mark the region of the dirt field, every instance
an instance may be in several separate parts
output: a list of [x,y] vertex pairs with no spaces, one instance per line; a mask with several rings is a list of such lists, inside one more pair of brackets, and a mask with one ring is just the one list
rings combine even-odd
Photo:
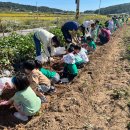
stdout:
[[130,42],[128,38],[130,35],[130,25],[126,25],[123,29],[118,30],[111,39],[111,40],[107,45],[103,46],[99,46],[95,53],[90,56],[90,63],[82,69],[79,75],[71,84],[65,85],[57,85],[57,93],[48,98],[51,103],[44,105],[39,116],[38,115],[34,117],[27,123],[23,124],[15,119],[12,115],[15,110],[13,108],[7,109],[7,107],[3,108],[0,108],[0,129],[9,129],[9,130],[13,129],[22,130],[26,129],[31,130],[91,130],[127,130],[127,126],[130,120],[130,114],[129,109],[127,105],[130,98],[130,71],[129,62],[122,57],[125,52],[125,48],[124,37],[127,37],[127,42]]

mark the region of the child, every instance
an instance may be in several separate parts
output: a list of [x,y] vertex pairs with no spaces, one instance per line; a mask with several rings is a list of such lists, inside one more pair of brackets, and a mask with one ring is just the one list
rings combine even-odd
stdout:
[[74,48],[72,47],[68,49],[68,54],[63,56],[63,60],[65,64],[64,68],[63,75],[64,78],[68,78],[69,81],[73,80],[75,76],[76,77],[78,73],[77,65],[76,67],[75,61],[75,57],[73,53],[74,52]]
[[92,38],[91,37],[87,37],[87,41],[88,45],[86,49],[89,51],[87,52],[92,52],[90,51],[94,52],[96,49],[96,45]]
[[4,102],[6,103],[2,105],[9,105],[13,104],[16,109],[19,112],[15,112],[14,115],[17,118],[23,121],[27,121],[28,120],[28,116],[32,116],[36,114],[40,109],[41,105],[41,101],[39,97],[38,98],[32,89],[31,89],[29,81],[27,77],[23,74],[18,74],[20,75],[17,75],[12,79],[13,87],[16,88],[17,92],[15,94],[10,100]]
[[99,37],[101,45],[103,45],[109,42],[111,33],[109,33],[111,32],[106,29],[102,27],[101,26],[101,31],[99,35]]
[[84,48],[79,47],[81,46],[76,45],[74,48],[75,53],[79,56],[81,57],[82,61],[79,62],[81,63],[77,63],[75,64],[80,64],[84,63],[82,64],[89,62],[89,60]]
[[91,33],[90,31],[91,37],[95,43],[97,40],[97,34],[98,36],[97,31],[98,31],[95,25],[95,23],[91,24]]
[[46,102],[46,97],[45,99],[44,93],[47,93],[52,92],[56,89],[55,88],[51,86],[51,84],[50,80],[37,69],[35,69],[36,67],[35,62],[31,60],[27,60],[29,61],[24,62],[23,66],[24,65],[25,74],[26,73],[30,82],[30,85],[31,87],[35,92],[41,99],[42,103]]
[[36,68],[40,70],[42,73],[44,75],[49,79],[53,82],[51,83],[55,83],[54,84],[59,82],[60,80],[60,75],[54,71],[51,71],[46,69],[42,67],[42,62],[41,62],[37,60],[35,60]]

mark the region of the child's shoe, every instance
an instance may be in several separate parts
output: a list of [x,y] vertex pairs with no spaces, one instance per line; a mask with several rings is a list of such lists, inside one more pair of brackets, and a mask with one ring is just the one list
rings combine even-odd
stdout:
[[15,112],[14,115],[17,119],[19,119],[23,121],[28,121],[28,116],[23,115],[18,112]]
[[40,97],[41,101],[41,103],[48,103],[47,98],[45,96],[41,96],[43,97]]

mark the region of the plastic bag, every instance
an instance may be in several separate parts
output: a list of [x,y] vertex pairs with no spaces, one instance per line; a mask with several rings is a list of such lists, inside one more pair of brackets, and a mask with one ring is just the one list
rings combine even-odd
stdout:
[[62,55],[66,53],[65,48],[66,47],[58,47],[56,48],[55,49],[55,53],[54,54],[55,56]]
[[37,56],[35,59],[43,63],[46,63],[48,61],[48,57],[44,54]]
[[1,78],[0,79],[0,95],[2,95],[3,90],[7,82],[9,84],[12,89],[12,80],[11,82],[12,79],[8,77],[3,77]]

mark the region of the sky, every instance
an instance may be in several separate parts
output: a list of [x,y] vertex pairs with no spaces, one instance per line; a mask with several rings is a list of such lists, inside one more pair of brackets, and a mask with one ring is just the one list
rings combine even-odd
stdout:
[[[76,6],[75,5],[75,0],[0,0],[0,1],[5,2],[11,2],[23,4],[32,5],[36,5],[36,2],[38,6],[46,6],[54,8],[56,8],[64,10],[75,11]],[[90,10],[94,10],[99,8],[99,2],[100,0],[80,0],[80,11]],[[113,5],[121,4],[126,3],[130,3],[130,0],[101,0],[102,1],[101,6],[101,7],[105,7]]]

